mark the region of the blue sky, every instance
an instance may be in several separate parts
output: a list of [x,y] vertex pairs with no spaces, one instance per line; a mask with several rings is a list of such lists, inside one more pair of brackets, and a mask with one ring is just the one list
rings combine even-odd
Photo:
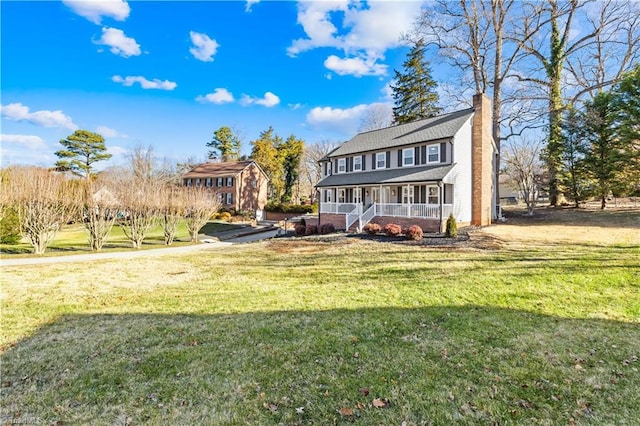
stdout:
[[347,140],[356,132],[362,116],[371,105],[390,102],[388,86],[395,70],[400,68],[408,49],[400,43],[400,34],[409,30],[422,4],[410,1],[336,2],[212,1],[111,1],[1,1],[1,165],[17,164],[54,165],[55,151],[61,148],[59,141],[80,128],[101,133],[114,157],[109,164],[123,164],[126,153],[136,146],[152,146],[157,156],[176,162],[192,156],[204,160],[213,131],[225,124],[239,130],[243,140],[243,153],[250,153],[250,142],[271,125],[283,137],[294,134],[309,143],[324,139]]

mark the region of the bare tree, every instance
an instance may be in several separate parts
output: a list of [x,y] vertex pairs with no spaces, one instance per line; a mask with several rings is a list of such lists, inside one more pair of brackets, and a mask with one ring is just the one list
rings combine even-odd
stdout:
[[184,189],[175,185],[165,185],[162,189],[161,193],[162,201],[160,209],[161,209],[161,217],[164,234],[164,240],[166,245],[171,245],[175,238],[180,220],[182,218],[184,209]]
[[543,168],[539,159],[542,145],[542,141],[534,142],[523,139],[522,143],[518,144],[513,143],[507,144],[503,154],[503,160],[506,166],[506,174],[514,180],[517,184],[522,197],[526,204],[528,214],[533,216],[543,179]]
[[126,237],[131,241],[134,248],[140,249],[144,240],[152,229],[157,226],[160,213],[160,191],[161,185],[152,180],[139,180],[131,177],[127,178],[126,177],[119,182],[117,193],[117,197],[122,207],[124,218],[122,219],[121,226]]
[[[83,223],[88,235],[89,244],[92,250],[99,252],[107,241],[116,219],[119,211],[118,200],[107,185],[93,183],[89,182],[85,187],[82,213],[83,217]],[[101,189],[95,190],[99,187]]]
[[311,144],[305,145],[303,156],[300,167],[300,180],[302,188],[301,192],[306,191],[306,192],[313,203],[315,200],[315,186],[322,178],[322,170],[319,161],[336,148],[339,144],[337,141],[326,139]]
[[32,167],[7,169],[3,184],[2,192],[7,191],[7,198],[17,209],[22,233],[27,239],[33,248],[35,254],[43,254],[55,237],[62,225],[77,217],[81,189],[80,182],[76,180],[67,180],[62,175],[43,169]]
[[371,131],[391,126],[393,122],[393,112],[392,105],[384,103],[376,103],[369,106],[365,111],[361,119],[360,125],[358,129],[359,132],[364,132]]
[[221,206],[216,194],[202,187],[183,188],[183,203],[184,208],[183,212],[186,226],[191,238],[191,242],[197,242],[200,229],[208,222],[211,217]]

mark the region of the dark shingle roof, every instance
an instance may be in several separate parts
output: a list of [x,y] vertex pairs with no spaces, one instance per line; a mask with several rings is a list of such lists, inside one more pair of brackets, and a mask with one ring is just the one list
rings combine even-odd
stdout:
[[366,172],[354,173],[343,173],[330,175],[321,180],[316,186],[321,187],[346,186],[355,185],[382,184],[439,181],[443,179],[455,166],[455,164],[448,164],[448,165],[409,167],[379,170]]
[[375,151],[428,141],[447,139],[453,137],[467,120],[473,115],[475,109],[471,108],[413,122],[358,134],[332,152],[327,156],[335,157],[370,151]]
[[220,162],[222,163],[209,162],[198,165],[193,168],[182,177],[184,178],[223,177],[231,176],[235,176],[251,164],[254,161],[238,161],[236,162]]

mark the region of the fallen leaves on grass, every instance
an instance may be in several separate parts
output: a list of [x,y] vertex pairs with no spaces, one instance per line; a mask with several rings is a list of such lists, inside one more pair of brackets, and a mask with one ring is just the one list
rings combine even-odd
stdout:
[[276,404],[272,403],[266,403],[266,402],[263,404],[264,408],[265,408],[274,413],[278,411],[278,407]]
[[354,414],[352,409],[348,407],[344,407],[339,410],[338,411],[341,416],[349,417],[354,415],[352,414]]
[[377,398],[376,398],[372,401],[372,405],[376,408],[383,408],[388,406],[389,402],[387,399]]
[[360,394],[364,396],[370,395],[369,394],[369,389],[366,387],[361,387],[359,390]]

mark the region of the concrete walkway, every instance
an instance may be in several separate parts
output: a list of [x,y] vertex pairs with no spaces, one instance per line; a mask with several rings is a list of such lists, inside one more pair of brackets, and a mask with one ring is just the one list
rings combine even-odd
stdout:
[[[263,227],[259,228],[247,228],[243,233],[242,230],[234,230],[233,233],[227,233],[214,238],[205,235],[201,236],[201,240],[206,240],[210,242],[178,247],[167,247],[154,249],[130,251],[95,253],[61,256],[19,258],[9,259],[0,257],[0,267],[10,266],[78,262],[82,262],[99,260],[122,259],[129,259],[143,257],[158,256],[187,253],[195,251],[223,249],[234,244],[250,242],[271,238],[277,235],[278,229],[271,227]],[[223,239],[226,241],[218,241],[215,239]]]

